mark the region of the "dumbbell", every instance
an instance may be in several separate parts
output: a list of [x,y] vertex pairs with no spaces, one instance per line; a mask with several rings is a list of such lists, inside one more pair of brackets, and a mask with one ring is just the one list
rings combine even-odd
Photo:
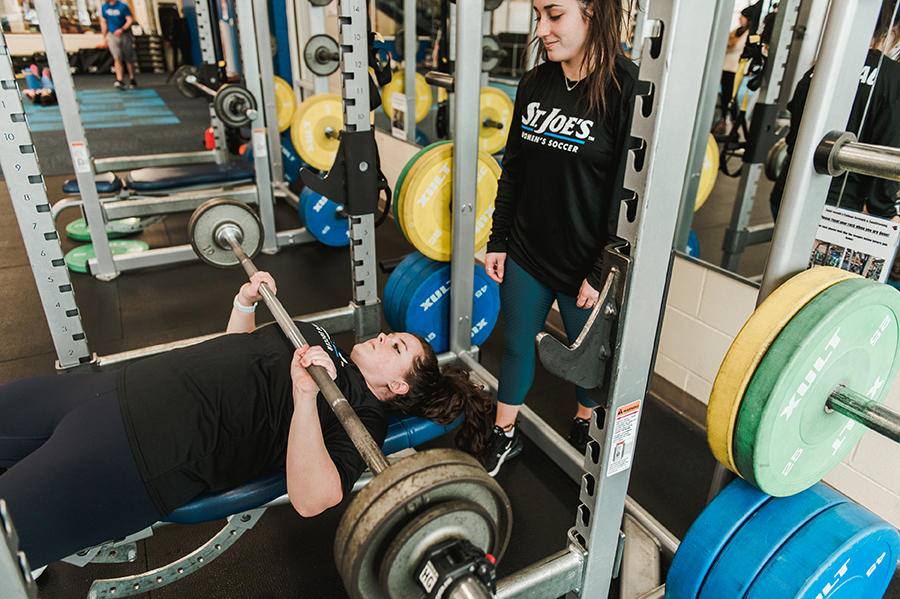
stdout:
[[176,70],[174,77],[176,87],[183,96],[193,98],[206,96],[212,100],[217,118],[228,127],[237,128],[245,127],[258,118],[257,104],[255,99],[248,89],[240,85],[234,84],[226,84],[217,89],[212,88],[200,81],[201,69],[192,65],[183,65]]
[[[334,551],[337,568],[351,597],[355,599],[425,597],[420,570],[450,542],[462,548],[465,554],[482,552],[481,557],[473,560],[473,569],[452,581],[441,579],[448,587],[447,597],[455,597],[453,584],[461,587],[474,585],[493,586],[493,569],[486,566],[489,554],[499,560],[508,544],[512,515],[510,502],[502,489],[473,457],[457,450],[441,449],[423,451],[390,464],[326,370],[313,364],[308,371],[375,477],[353,499],[342,518],[335,538]],[[206,202],[195,211],[189,222],[189,233],[193,249],[204,262],[222,268],[241,265],[249,277],[258,271],[252,261],[262,245],[262,227],[256,215],[248,205],[232,199],[218,198]],[[276,321],[296,348],[306,344],[296,325],[268,286],[262,283],[259,292]]]

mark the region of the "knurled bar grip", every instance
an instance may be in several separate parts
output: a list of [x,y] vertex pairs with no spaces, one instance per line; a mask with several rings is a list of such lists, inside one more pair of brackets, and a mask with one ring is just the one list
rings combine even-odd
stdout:
[[[373,473],[377,475],[388,467],[389,463],[340,390],[323,366],[311,365],[307,370],[319,388],[343,426],[348,435]],[[284,332],[298,349],[307,343],[294,322],[266,283],[262,283],[259,287],[260,293],[269,309]],[[221,239],[227,242],[249,277],[258,271],[243,249],[233,230],[221,230]]]
[[830,395],[826,403],[827,407],[839,413],[896,442],[900,442],[900,416],[882,405],[872,403],[869,398],[841,384]]

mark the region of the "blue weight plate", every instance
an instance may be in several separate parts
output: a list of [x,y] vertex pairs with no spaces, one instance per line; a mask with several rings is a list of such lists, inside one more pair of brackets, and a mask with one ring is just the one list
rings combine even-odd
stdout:
[[876,599],[882,597],[893,576],[900,551],[900,535],[894,527],[858,504],[847,502],[827,509],[809,521],[778,550],[747,591],[744,599]]
[[699,258],[699,242],[698,238],[696,234],[693,230],[690,230],[686,250],[687,255],[692,257]]
[[421,270],[434,263],[434,261],[418,252],[414,252],[415,258],[398,278],[392,294],[387,299],[389,310],[385,312],[385,316],[388,323],[394,331],[406,331],[405,324],[401,320],[400,304],[404,293],[412,280],[418,275]]
[[305,207],[307,202],[311,195],[315,193],[311,188],[304,187],[298,197],[298,213],[302,223],[303,223],[305,227],[306,220],[305,215]]
[[292,183],[298,180],[301,167],[306,166],[295,149],[288,130],[281,134],[281,149],[284,178],[287,182]]
[[395,310],[394,316],[400,330],[410,332],[406,316],[407,308],[410,298],[415,291],[429,275],[446,264],[432,260],[426,256],[413,267],[409,269],[398,285],[394,295],[395,303],[394,302]]
[[327,245],[335,247],[341,247],[349,245],[349,220],[343,213],[343,209],[341,205],[313,191],[309,196],[304,206],[304,210],[306,226],[319,241]]
[[848,502],[848,498],[820,482],[805,491],[789,497],[774,498],[755,511],[734,535],[718,556],[710,569],[699,593],[699,599],[720,599],[724,597],[743,597],[749,587],[776,552],[804,525],[823,511],[835,505]]
[[731,483],[706,507],[687,532],[674,557],[667,575],[665,593],[666,599],[695,599],[708,572],[716,557],[744,522],[761,506],[772,498],[740,478]]
[[[420,282],[400,307],[405,307],[403,318],[408,331],[421,335],[431,343],[437,353],[449,350],[449,313],[450,265],[443,262],[441,268],[431,271],[427,278],[423,278],[426,271],[418,278]],[[499,312],[499,289],[496,283],[490,279],[482,266],[476,264],[474,276],[474,289],[472,311],[472,343],[477,345],[484,342],[496,323]]]
[[[406,331],[420,335],[430,343],[437,354],[447,350],[435,344],[437,335],[421,318],[417,321],[412,315],[416,312],[416,307],[432,294],[436,293],[440,296],[444,295],[449,289],[449,267],[448,263],[431,260],[430,264],[422,270],[409,284],[404,292],[398,305],[399,319]],[[424,292],[426,287],[430,290],[427,296]],[[442,287],[446,288],[444,292],[440,291]],[[434,311],[430,310],[429,316]],[[446,270],[447,274],[442,273]]]
[[386,284],[382,294],[383,302],[383,312],[389,325],[393,328],[391,323],[393,308],[392,297],[398,282],[410,266],[423,256],[420,252],[414,251],[404,257],[391,273]]

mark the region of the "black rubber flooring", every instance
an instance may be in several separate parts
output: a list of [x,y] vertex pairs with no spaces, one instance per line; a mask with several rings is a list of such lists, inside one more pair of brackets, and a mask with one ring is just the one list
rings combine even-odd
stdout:
[[[235,292],[244,279],[243,273],[191,263],[127,273],[110,282],[100,282],[86,275],[71,275],[91,351],[104,355],[223,330]],[[288,506],[269,509],[257,525],[214,562],[184,580],[149,594],[154,599],[181,597],[236,598],[326,598],[347,596],[332,561],[333,536],[346,503],[312,519],[302,519]],[[650,397],[646,403],[628,493],[680,539],[705,505],[714,465],[704,433],[662,402]],[[574,524],[578,487],[526,438],[524,453],[503,467],[497,478],[511,499],[514,512],[512,539],[497,572],[501,578],[565,548],[567,530]],[[0,185],[0,329],[0,383],[54,371],[54,349],[6,189]],[[279,297],[290,314],[298,315],[345,306],[351,299],[348,250],[309,244],[285,249],[274,255],[260,255],[255,261],[259,268],[271,271],[279,282]],[[45,599],[85,598],[92,579],[124,576],[160,566],[197,548],[223,525],[223,521],[194,526],[168,525],[140,545],[136,563],[88,566],[82,569],[63,563],[52,564],[39,581],[39,596]],[[98,156],[193,150],[205,127],[205,103],[195,101],[193,116],[184,118],[200,131],[199,137],[187,136],[180,146],[170,141],[182,137],[175,126],[146,135],[134,126],[117,146],[91,142]],[[574,408],[573,388],[539,369],[527,403],[553,427],[565,434]],[[187,215],[174,215],[138,236],[154,248],[187,242]],[[389,221],[376,232],[378,259],[384,261],[401,257],[412,249]],[[498,373],[502,342],[502,319],[482,349],[482,362],[491,372]],[[43,165],[47,155],[67,160],[65,139],[60,135],[34,139]],[[299,220],[289,207],[280,204],[277,211],[279,230],[300,227]],[[62,177],[50,176],[45,180],[52,201],[61,198]],[[725,194],[709,198],[708,209],[728,203]],[[60,217],[59,228],[79,215],[69,210]],[[337,336],[338,345],[349,348],[353,336],[345,334]],[[427,446],[452,446],[449,435]],[[132,137],[143,137],[138,152],[132,145]],[[62,234],[65,251],[75,245]],[[382,290],[388,275],[379,273],[379,286]],[[619,596],[615,580],[610,597]],[[109,493],[115,493],[115,481],[110,481]],[[892,588],[888,597],[900,597]],[[101,85],[99,76],[89,84]]]

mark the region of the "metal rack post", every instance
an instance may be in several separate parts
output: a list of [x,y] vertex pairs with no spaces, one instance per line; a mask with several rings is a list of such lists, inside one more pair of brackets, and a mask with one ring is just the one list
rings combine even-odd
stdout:
[[0,163],[8,188],[57,354],[57,369],[81,366],[92,361],[76,301],[73,288],[50,210],[50,204],[34,147],[4,36],[0,34],[0,106],[6,125],[0,138]]

